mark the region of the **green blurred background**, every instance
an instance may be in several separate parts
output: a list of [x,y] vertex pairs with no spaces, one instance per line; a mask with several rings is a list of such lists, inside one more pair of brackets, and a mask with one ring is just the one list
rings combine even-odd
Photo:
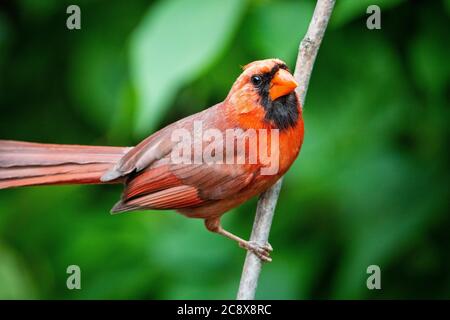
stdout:
[[[449,27],[450,1],[339,0],[316,62],[305,107],[306,139],[300,156],[286,176],[270,236],[274,262],[263,267],[257,298],[267,299],[420,298],[450,298],[449,135]],[[166,1],[75,1],[81,8],[81,30],[66,29],[66,7],[74,1],[1,1],[0,13],[0,138],[55,143],[133,145],[162,126],[223,100],[243,65],[254,60],[278,56],[294,68],[297,48],[312,15],[315,1],[170,0]],[[171,212],[142,212],[112,216],[107,212],[119,197],[121,186],[67,186],[0,190],[0,298],[117,299],[220,299],[235,298],[245,253],[231,241],[206,231],[201,220],[192,220]],[[248,239],[256,205],[256,199],[229,213],[223,218],[224,227]],[[376,3],[382,8],[382,30],[366,29],[366,7]],[[81,266],[81,290],[66,289],[66,267],[72,264]],[[372,264],[380,265],[382,290],[366,289],[367,267]]]

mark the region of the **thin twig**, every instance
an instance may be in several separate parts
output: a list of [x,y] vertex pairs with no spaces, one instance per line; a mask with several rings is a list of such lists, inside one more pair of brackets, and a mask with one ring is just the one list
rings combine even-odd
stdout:
[[[304,104],[307,90],[316,56],[322,40],[336,0],[318,0],[315,8],[314,13],[306,34],[300,44],[294,75],[299,85],[296,90],[299,96],[302,107]],[[277,183],[261,195],[258,203],[251,236],[250,240],[262,244],[267,243],[271,227],[274,212],[282,184],[282,178]],[[257,256],[250,252],[248,252],[246,257],[240,282],[239,290],[237,296],[237,300],[249,300],[254,299],[262,264],[261,260]]]

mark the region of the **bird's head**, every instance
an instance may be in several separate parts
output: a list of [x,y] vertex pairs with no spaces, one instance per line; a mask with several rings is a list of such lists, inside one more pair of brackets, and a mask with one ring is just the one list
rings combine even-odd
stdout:
[[233,106],[239,114],[250,114],[259,120],[268,123],[272,126],[281,130],[295,126],[299,117],[299,104],[295,89],[298,85],[293,76],[284,62],[278,59],[266,59],[252,62],[244,66],[242,73],[235,82],[226,100]]

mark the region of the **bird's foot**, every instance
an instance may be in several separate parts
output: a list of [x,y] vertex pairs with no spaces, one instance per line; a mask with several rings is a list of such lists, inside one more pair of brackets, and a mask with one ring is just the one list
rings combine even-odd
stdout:
[[272,260],[270,256],[270,254],[273,250],[272,246],[268,243],[262,245],[256,242],[252,241],[244,241],[246,242],[241,242],[240,241],[239,246],[253,253],[264,262],[271,262]]

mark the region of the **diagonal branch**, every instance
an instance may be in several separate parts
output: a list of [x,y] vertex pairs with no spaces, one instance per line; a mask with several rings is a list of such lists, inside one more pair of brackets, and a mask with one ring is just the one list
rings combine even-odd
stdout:
[[[314,13],[306,34],[300,44],[294,75],[299,85],[296,90],[300,98],[301,105],[304,105],[306,93],[316,57],[336,0],[318,0],[315,8]],[[261,195],[258,203],[250,241],[251,240],[263,244],[267,243],[274,213],[279,194],[281,189],[282,178],[277,183]],[[242,300],[247,300],[254,299],[260,273],[261,272],[262,262],[257,256],[248,251],[245,261],[241,278],[237,299]]]

